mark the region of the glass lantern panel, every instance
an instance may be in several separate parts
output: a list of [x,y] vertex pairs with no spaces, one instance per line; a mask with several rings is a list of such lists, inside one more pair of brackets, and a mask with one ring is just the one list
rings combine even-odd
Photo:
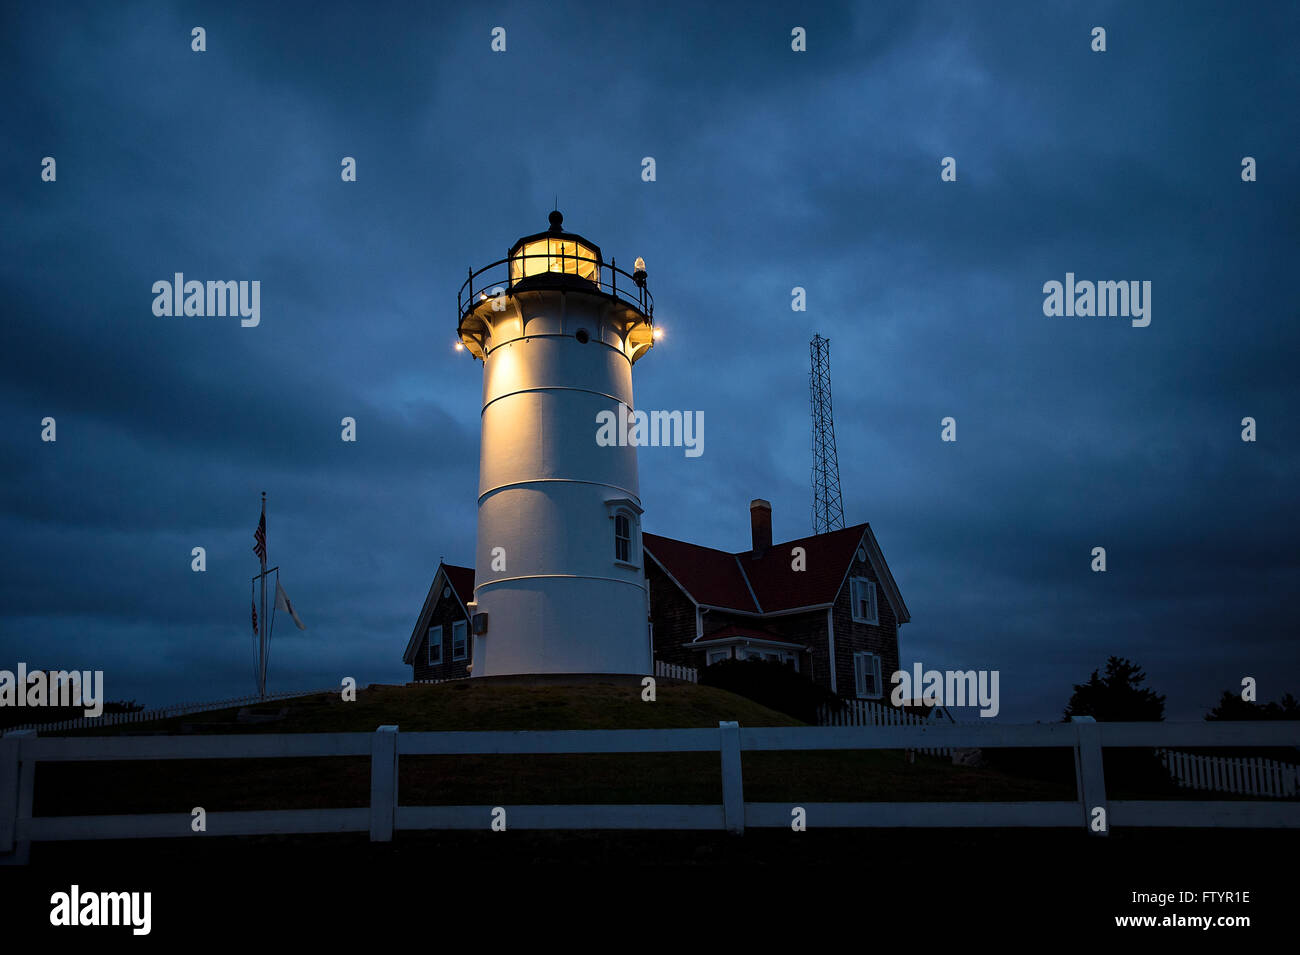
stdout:
[[595,251],[588,246],[566,239],[544,238],[526,243],[510,260],[510,277],[512,282],[525,278],[548,273],[575,275],[598,284],[598,268]]

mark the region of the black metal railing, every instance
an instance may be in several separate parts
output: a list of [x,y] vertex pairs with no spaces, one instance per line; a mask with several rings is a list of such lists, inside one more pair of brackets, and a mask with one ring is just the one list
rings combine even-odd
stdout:
[[[587,286],[635,307],[653,323],[653,297],[645,286],[644,272],[639,284],[636,276],[617,267],[614,260],[608,263],[591,257],[553,252],[538,253],[518,253],[492,263],[476,271],[471,270],[467,279],[458,292],[458,321],[479,304],[502,294],[509,294],[517,286],[524,288],[531,284],[558,279],[564,280],[566,287],[581,288]],[[527,274],[526,263],[530,259],[548,259],[545,270]],[[583,268],[585,262],[592,268]],[[516,267],[520,275],[514,275]]]

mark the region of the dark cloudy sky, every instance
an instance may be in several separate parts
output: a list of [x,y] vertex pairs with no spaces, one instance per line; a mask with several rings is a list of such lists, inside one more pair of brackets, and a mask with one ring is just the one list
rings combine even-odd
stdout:
[[[1000,670],[1003,718],[1057,719],[1071,687],[1115,652],[1143,664],[1174,718],[1199,718],[1223,690],[1256,676],[1263,699],[1300,691],[1296,616],[1297,326],[1299,7],[1279,4],[546,4],[5,4],[0,45],[4,91],[0,471],[0,664],[104,669],[107,695],[155,704],[251,692],[249,589],[260,490],[269,491],[269,552],[310,630],[276,629],[272,690],[409,678],[399,659],[438,560],[473,562],[481,365],[453,350],[456,292],[467,270],[501,257],[515,237],[542,229],[556,194],[568,225],[625,263],[644,255],[665,339],[635,371],[639,407],[705,411],[705,454],[644,448],[639,465],[646,530],[733,551],[748,547],[748,500],[771,499],[778,540],[810,533],[808,339],[817,331],[831,338],[835,416],[847,519],[871,522],[914,617],[900,635],[904,663]],[[1082,278],[1152,281],[1152,323],[1044,317],[1042,285],[1070,271]],[[197,279],[259,279],[262,322],[153,316],[151,284],[178,271]],[[358,182],[340,181],[340,157],[357,158]],[[1092,547],[1107,547],[1108,572],[1089,571]],[[790,52],[791,27],[807,28],[808,52]],[[940,182],[941,157],[957,158],[958,182]],[[357,418],[358,443],[340,441],[341,417]],[[207,28],[207,53],[190,52],[191,27]],[[207,548],[207,573],[190,572],[191,547]],[[940,418],[957,419],[958,442],[940,442]],[[1258,182],[1240,181],[1242,156],[1258,159]],[[57,158],[57,183],[40,181],[41,157]],[[1108,52],[1089,50],[1094,25],[1108,29]],[[507,28],[507,53],[490,52],[492,27]],[[57,418],[57,443],[40,442],[42,417]],[[808,311],[791,311],[791,287],[808,289]],[[1239,439],[1245,415],[1258,419],[1258,442]],[[644,156],[657,159],[657,182],[641,181]]]

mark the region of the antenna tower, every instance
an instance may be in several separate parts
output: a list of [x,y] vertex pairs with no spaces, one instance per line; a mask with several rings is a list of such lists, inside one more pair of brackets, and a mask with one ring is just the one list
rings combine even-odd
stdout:
[[810,383],[813,463],[812,470],[813,500],[812,513],[814,534],[824,533],[845,527],[832,410],[830,372],[830,341],[816,333],[810,343]]

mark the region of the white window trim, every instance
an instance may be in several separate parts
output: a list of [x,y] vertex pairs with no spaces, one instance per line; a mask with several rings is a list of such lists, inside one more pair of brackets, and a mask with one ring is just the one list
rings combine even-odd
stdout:
[[643,549],[639,516],[643,511],[636,503],[628,499],[618,499],[605,502],[611,522],[611,535],[617,542],[617,516],[623,516],[627,518],[629,526],[629,560],[625,561],[618,558],[615,544],[612,561],[616,565],[640,571],[643,564]]
[[[875,583],[868,578],[859,576],[850,578],[850,597],[852,618],[855,622],[873,625],[879,625],[878,593]],[[858,610],[858,588],[864,584],[868,589],[872,616],[868,617],[860,616]]]
[[[882,661],[880,655],[869,652],[862,651],[854,653],[854,675],[856,696],[861,699],[879,699],[883,697],[882,671]],[[864,668],[860,665],[860,661],[870,666],[876,692],[870,693],[865,691],[863,676]]]
[[[614,511],[613,519],[615,551],[614,564],[639,569],[639,564],[635,562],[638,552],[637,530],[635,518],[629,511],[623,510]],[[623,539],[627,540],[628,558],[624,560],[618,556],[618,542]],[[626,538],[622,538],[618,533],[618,520],[622,516],[627,522],[628,534]]]
[[[427,636],[426,660],[428,666],[440,665],[443,661],[443,629],[441,625],[428,627]],[[439,649],[439,657],[436,661],[432,659],[432,650],[435,644],[435,630],[437,635],[437,645]]]
[[[465,660],[468,655],[468,623],[464,620],[458,620],[453,622],[452,629],[452,661],[458,661]],[[456,632],[458,628],[462,631],[464,636],[461,651],[457,654],[456,647]]]

